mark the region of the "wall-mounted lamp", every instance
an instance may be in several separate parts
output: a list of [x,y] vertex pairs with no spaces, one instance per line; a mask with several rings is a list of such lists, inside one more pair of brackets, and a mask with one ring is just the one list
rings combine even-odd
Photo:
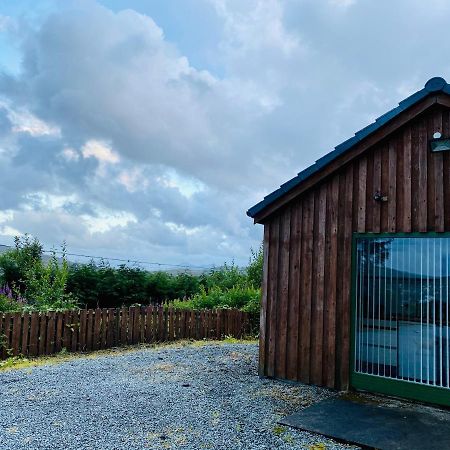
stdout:
[[373,198],[374,198],[375,201],[380,202],[386,202],[388,201],[388,197],[383,195],[381,192],[382,191],[376,191]]
[[433,138],[434,139],[430,140],[430,147],[432,152],[450,151],[450,139],[448,138],[442,138],[442,136],[441,132],[437,131],[433,134]]

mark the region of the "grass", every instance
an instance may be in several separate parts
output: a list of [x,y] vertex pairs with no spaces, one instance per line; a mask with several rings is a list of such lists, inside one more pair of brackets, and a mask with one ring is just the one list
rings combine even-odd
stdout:
[[45,356],[41,356],[34,358],[30,358],[22,356],[11,356],[0,362],[0,372],[4,371],[31,368],[48,365],[60,364],[65,362],[82,358],[93,359],[108,356],[118,356],[139,351],[143,349],[156,350],[163,348],[203,347],[209,345],[244,344],[255,344],[258,342],[253,339],[236,339],[228,336],[219,341],[213,340],[184,340],[164,343],[150,344],[141,344],[130,346],[116,347],[108,349],[94,351],[87,353],[69,353],[64,349],[60,352],[56,354]]

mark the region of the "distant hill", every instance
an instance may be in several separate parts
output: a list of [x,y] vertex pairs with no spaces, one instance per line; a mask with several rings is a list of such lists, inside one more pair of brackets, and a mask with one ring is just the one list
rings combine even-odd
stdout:
[[4,253],[9,250],[12,248],[10,246],[2,245],[0,243],[0,254]]
[[[6,253],[6,252],[14,249],[14,247],[0,244],[0,254]],[[44,262],[48,262],[49,261],[51,257],[48,255],[44,255],[43,254],[42,259]],[[59,258],[58,259],[59,261],[63,261]]]

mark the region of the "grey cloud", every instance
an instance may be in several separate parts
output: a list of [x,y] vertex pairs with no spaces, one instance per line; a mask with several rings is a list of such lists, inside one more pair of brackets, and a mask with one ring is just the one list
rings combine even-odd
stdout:
[[[425,9],[423,2],[402,0],[386,3],[322,1],[264,0],[237,1],[203,0],[210,14],[215,11],[215,23],[221,26],[210,45],[215,61],[208,67],[195,67],[174,43],[169,43],[158,23],[134,10],[114,12],[91,1],[79,2],[48,17],[38,29],[14,30],[22,43],[23,61],[22,74],[0,76],[0,92],[12,108],[24,108],[62,131],[60,135],[42,136],[12,133],[6,112],[0,109],[0,133],[7,135],[5,146],[10,146],[8,153],[0,153],[0,161],[5,172],[0,187],[0,208],[16,211],[10,226],[37,234],[48,243],[66,239],[70,246],[114,254],[161,258],[167,261],[217,262],[233,257],[246,263],[249,246],[257,246],[261,238],[261,228],[252,226],[244,211],[264,195],[387,110],[434,75],[450,76],[449,45],[437,30],[445,28],[450,12],[444,1],[432,0]],[[90,233],[80,216],[101,217],[102,209],[110,213],[128,213],[138,220],[102,233]],[[121,161],[103,166],[93,158],[82,158],[80,150],[87,140],[105,140]],[[183,178],[201,181],[205,189],[186,197],[178,187],[161,183],[168,170],[174,170]],[[26,199],[36,192],[78,198],[52,210]],[[136,188],[129,190],[119,181],[123,170],[135,177]],[[78,152],[73,160],[61,158],[61,151],[68,146]],[[207,60],[195,54],[192,60]]]

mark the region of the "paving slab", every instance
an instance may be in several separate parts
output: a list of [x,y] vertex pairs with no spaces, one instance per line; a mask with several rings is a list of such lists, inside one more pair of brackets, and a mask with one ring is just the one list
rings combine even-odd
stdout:
[[358,445],[364,448],[372,448],[382,450],[426,450],[431,449],[450,450],[450,411],[412,403],[355,394],[331,398],[322,401],[297,413],[291,415],[280,421],[281,424],[326,436],[342,442]]

